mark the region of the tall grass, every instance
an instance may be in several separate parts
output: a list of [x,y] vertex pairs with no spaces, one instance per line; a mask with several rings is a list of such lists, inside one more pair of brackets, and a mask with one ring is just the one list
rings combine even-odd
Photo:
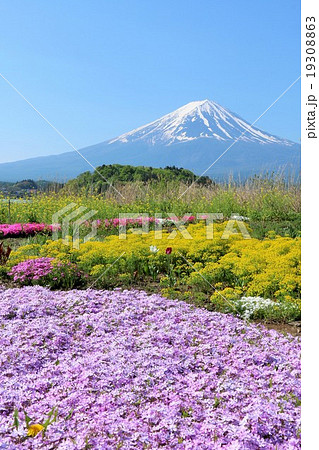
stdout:
[[[114,190],[111,186],[102,194],[82,192],[73,192],[64,188],[58,192],[34,194],[23,202],[11,202],[6,198],[2,198],[0,205],[0,223],[31,222],[42,222],[51,223],[53,214],[72,202],[78,206],[83,206],[96,211],[96,218],[104,219],[117,217],[121,213],[146,213],[153,216],[157,213],[162,213],[163,217],[171,212],[179,216],[186,214],[207,213],[222,213],[226,219],[234,213],[248,217],[257,230],[263,233],[269,229],[284,228],[289,235],[298,233],[300,226],[300,184],[273,177],[256,177],[241,183],[232,181],[206,186],[195,184],[191,186],[177,182],[161,183],[143,183],[137,182],[116,185]],[[284,234],[281,229],[278,234]],[[120,192],[122,196],[118,194],[116,190]],[[289,231],[289,227],[294,229]]]

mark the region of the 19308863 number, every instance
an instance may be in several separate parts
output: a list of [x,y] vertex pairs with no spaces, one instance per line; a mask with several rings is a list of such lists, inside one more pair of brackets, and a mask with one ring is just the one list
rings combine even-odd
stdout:
[[316,51],[315,46],[315,17],[306,17],[306,70],[309,72],[305,74],[308,77],[315,77],[315,60],[316,62],[315,55]]

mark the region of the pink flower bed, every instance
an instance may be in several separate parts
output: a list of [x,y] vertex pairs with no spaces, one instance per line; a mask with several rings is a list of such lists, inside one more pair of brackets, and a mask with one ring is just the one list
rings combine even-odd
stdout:
[[[156,223],[158,224],[160,223],[164,225],[169,225],[175,222],[170,218],[166,218],[144,217],[139,217],[137,218],[118,218],[108,219],[102,220],[98,219],[97,222],[98,227],[103,227],[104,224],[106,228],[118,227],[128,225],[143,225],[143,223],[150,224]],[[182,218],[175,218],[175,220],[182,220],[186,223],[193,223],[196,221],[196,217],[191,215],[192,216],[185,216]],[[87,225],[90,225],[90,222],[86,222]]]
[[[50,234],[54,231],[62,229],[60,224],[30,223],[16,223],[14,224],[0,224],[0,237],[20,237],[31,236],[40,233]],[[111,229],[126,225],[131,226],[140,226],[144,223],[152,224],[155,223],[160,223],[165,226],[173,223],[172,219],[168,218],[142,217],[136,218],[116,218],[103,220],[99,219],[96,221],[99,228]],[[182,220],[186,223],[193,223],[197,220],[195,216],[186,216],[182,219],[176,219],[178,220]],[[83,224],[86,226],[91,226],[91,222],[88,221]]]
[[43,223],[28,223],[24,224],[20,223],[13,224],[0,224],[0,237],[22,237],[32,235],[39,233],[52,233],[55,229],[60,229],[60,225],[58,224],[51,225]]

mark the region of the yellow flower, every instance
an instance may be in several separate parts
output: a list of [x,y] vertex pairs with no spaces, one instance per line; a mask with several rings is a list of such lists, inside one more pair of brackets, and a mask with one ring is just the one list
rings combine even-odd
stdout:
[[33,424],[28,427],[28,430],[27,435],[30,436],[34,437],[44,429],[44,427],[40,424]]

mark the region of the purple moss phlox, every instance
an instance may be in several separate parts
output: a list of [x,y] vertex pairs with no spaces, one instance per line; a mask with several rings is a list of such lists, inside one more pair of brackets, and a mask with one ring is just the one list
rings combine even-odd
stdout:
[[[0,440],[2,449],[50,449],[71,450],[88,448],[101,449],[221,449],[300,449],[300,340],[256,325],[250,325],[234,317],[197,308],[185,303],[138,291],[105,291],[91,290],[55,292],[39,286],[31,286],[18,289],[0,289],[0,338],[2,350],[0,356]],[[21,426],[20,432],[12,426],[15,407],[19,412],[19,423],[23,423],[25,410],[34,423],[40,423],[55,406],[58,410],[57,420],[48,426],[45,434],[23,440],[27,430]]]

